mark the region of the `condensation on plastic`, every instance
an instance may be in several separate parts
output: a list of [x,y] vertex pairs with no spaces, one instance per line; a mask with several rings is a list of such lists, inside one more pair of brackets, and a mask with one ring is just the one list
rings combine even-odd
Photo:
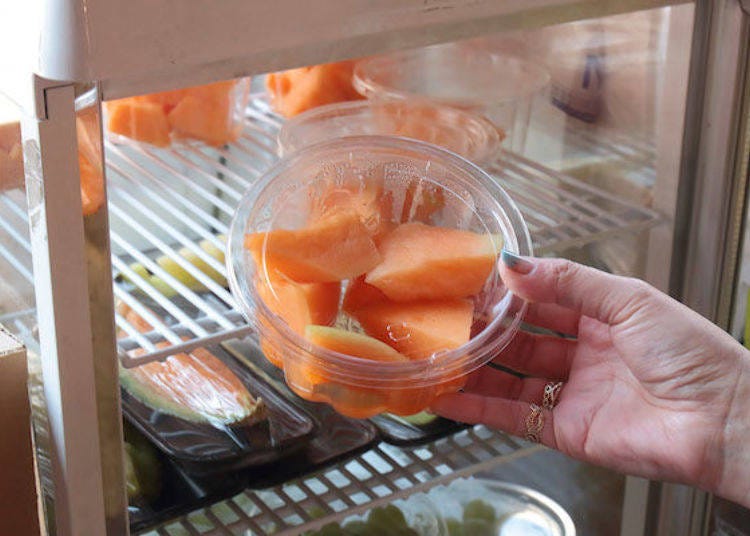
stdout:
[[[458,349],[437,348],[431,356],[406,362],[379,362],[330,351],[313,345],[290,327],[259,298],[257,282],[273,287],[261,263],[258,267],[244,244],[244,235],[279,229],[298,229],[306,226],[315,195],[336,186],[383,189],[382,198],[394,200],[394,223],[419,220],[417,213],[401,210],[411,190],[418,199],[422,191],[426,202],[433,202],[436,191],[442,195],[440,208],[423,223],[486,234],[502,235],[506,249],[525,255],[531,254],[531,243],[525,223],[511,199],[493,179],[471,163],[434,145],[402,138],[368,136],[343,138],[305,148],[283,159],[256,182],[241,201],[231,227],[227,260],[230,285],[239,307],[258,333],[261,347],[269,359],[284,368],[287,384],[302,397],[331,404],[344,415],[361,418],[386,411],[404,416],[425,409],[437,395],[462,388],[467,374],[488,361],[511,340],[518,328],[525,309],[525,303],[506,289],[495,270],[480,293],[474,297],[474,338]],[[359,330],[354,322],[341,313],[335,325],[354,331]],[[396,217],[407,213],[406,221]]]
[[161,147],[168,147],[174,143],[195,140],[217,147],[236,141],[241,134],[245,109],[249,99],[250,78],[232,80],[121,99],[105,103],[105,123],[109,138],[116,142],[120,136]]
[[501,135],[491,122],[482,117],[463,110],[425,101],[408,99],[403,101],[373,101],[338,103],[311,109],[287,121],[283,124],[278,136],[279,152],[281,156],[315,143],[345,136],[374,135],[392,135],[406,137],[432,143],[452,151],[477,164],[487,163],[497,158],[500,149]]
[[[120,368],[120,375],[123,385],[131,394],[150,407],[192,422],[204,421],[218,428],[233,424],[251,421],[256,422],[265,418],[265,407],[262,399],[255,399],[239,379],[216,357],[205,349],[199,348],[187,353],[181,353],[170,356],[162,361],[155,361],[130,369]],[[123,303],[119,303],[117,308],[119,313],[143,334],[152,331],[152,327],[140,316]],[[166,403],[155,407],[139,389],[165,399]],[[163,347],[169,344],[165,342],[156,346]]]

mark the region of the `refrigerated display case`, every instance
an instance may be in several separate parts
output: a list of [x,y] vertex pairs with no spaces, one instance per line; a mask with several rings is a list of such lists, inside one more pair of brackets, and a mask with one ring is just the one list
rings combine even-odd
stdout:
[[[468,55],[489,51],[548,71],[550,84],[530,98],[523,122],[523,141],[506,145],[486,167],[519,206],[529,228],[536,254],[566,256],[610,271],[643,277],[728,330],[734,321],[748,168],[750,8],[741,0],[694,2],[494,1],[277,2],[272,5],[235,1],[216,3],[87,2],[48,0],[0,17],[4,70],[0,90],[21,109],[25,186],[0,192],[0,289],[0,322],[17,334],[38,361],[32,393],[43,416],[34,422],[48,518],[59,534],[298,534],[477,475],[531,486],[564,506],[581,534],[705,534],[711,517],[711,496],[688,487],[647,481],[588,466],[485,427],[447,426],[427,432],[386,416],[359,422],[295,399],[261,355],[231,293],[209,275],[226,269],[200,242],[223,249],[222,238],[244,191],[277,160],[277,135],[284,119],[275,113],[262,87],[263,73],[310,64],[360,58],[423,46],[456,43]],[[249,469],[200,474],[169,456],[162,457],[162,497],[157,506],[127,505],[121,413],[148,434],[149,415],[136,414],[118,386],[119,366],[134,367],[204,348],[268,389],[279,415],[292,416],[299,449],[270,454]],[[165,148],[106,136],[103,103],[116,99],[249,76],[254,80],[238,141],[218,147],[188,141]],[[102,174],[105,202],[83,218],[79,179],[82,147],[94,178]],[[193,278],[187,284],[158,261],[164,256]],[[152,328],[145,333],[118,307],[124,303]],[[185,248],[202,261],[201,269],[183,256]],[[187,447],[205,444],[194,435]]]

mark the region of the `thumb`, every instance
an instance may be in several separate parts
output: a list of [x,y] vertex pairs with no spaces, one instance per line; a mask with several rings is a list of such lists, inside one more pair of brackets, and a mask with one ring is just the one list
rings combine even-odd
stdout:
[[530,302],[545,303],[554,303],[573,310],[580,314],[600,321],[612,325],[621,323],[646,303],[649,298],[655,291],[649,284],[637,279],[617,276],[563,259],[521,257],[503,249],[501,259],[500,274],[505,284],[513,293]]

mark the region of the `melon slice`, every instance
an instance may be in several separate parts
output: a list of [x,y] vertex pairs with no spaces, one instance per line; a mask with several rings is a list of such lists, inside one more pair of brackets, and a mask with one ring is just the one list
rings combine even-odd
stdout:
[[310,325],[305,328],[305,335],[312,343],[332,351],[360,358],[385,362],[404,362],[408,360],[402,355],[386,344],[369,336],[341,329],[324,326]]
[[473,315],[473,303],[465,298],[437,301],[406,303],[386,302],[359,309],[354,315],[367,334],[384,342],[410,359],[425,359],[436,352],[455,349],[469,342]]
[[[256,287],[260,297],[269,309],[283,319],[293,331],[303,336],[305,327],[310,324],[331,325],[337,316],[341,290],[340,282],[300,284],[287,279],[275,278],[271,282],[256,280]],[[264,334],[274,329],[269,325],[265,319],[260,319],[261,324],[265,326],[259,336],[261,349],[268,361],[280,368],[284,367],[283,350],[283,345],[277,342],[278,337],[273,338]]]
[[344,213],[332,215],[311,226],[297,230],[276,230],[265,233],[248,234],[245,238],[245,247],[251,251],[256,263],[260,266],[265,262],[265,271],[273,276],[273,272],[277,271],[298,282],[332,282],[356,277],[375,267],[380,260],[380,256],[367,228],[360,220],[356,213],[349,211]]
[[274,107],[278,112],[287,117],[291,117],[311,108],[332,103],[360,99],[364,98],[353,88],[352,77],[354,66],[354,61],[343,61],[339,62],[311,66],[270,74],[266,79],[266,86],[271,96],[271,100]]
[[169,122],[162,106],[156,103],[137,101],[130,99],[107,103],[108,117],[107,129],[111,132],[125,136],[138,141],[142,141],[160,147],[166,147],[170,145],[170,133]]
[[105,199],[104,186],[104,179],[101,168],[90,163],[88,159],[79,152],[78,156],[80,179],[80,185],[82,204],[82,212],[84,216],[95,214],[103,204]]
[[344,295],[342,310],[352,316],[356,316],[356,312],[361,309],[389,301],[386,295],[377,288],[365,282],[365,276],[361,276],[349,282]]
[[230,111],[228,94],[225,98],[204,100],[194,96],[186,96],[168,113],[168,122],[176,136],[195,138],[213,146],[221,146],[237,139],[239,131],[234,127]]
[[156,361],[130,369],[120,368],[120,380],[123,387],[134,397],[150,407],[191,422],[208,423],[218,427],[239,424],[248,425],[266,418],[266,408],[261,398],[255,399],[235,374],[218,358],[206,350],[198,347],[189,353],[174,354],[163,361]]
[[168,91],[143,95],[133,97],[133,100],[140,102],[146,102],[160,104],[166,113],[169,113],[188,93],[189,89],[178,89]]
[[401,225],[384,237],[379,247],[383,260],[366,275],[365,281],[378,288],[393,301],[437,300],[472,296],[480,291],[491,274],[496,260],[497,251],[491,235],[483,235],[461,230],[432,226],[414,222]]
[[[120,384],[135,398],[152,408],[188,421],[222,426],[232,424],[250,424],[266,419],[266,407],[261,398],[255,399],[243,384],[225,363],[202,347],[187,353],[174,354],[163,361],[156,361],[129,369],[119,366]],[[117,302],[116,310],[140,332],[146,333],[154,329],[145,319],[123,302]],[[165,341],[156,345],[161,348],[169,346]]]
[[303,336],[306,325],[312,324],[329,325],[333,323],[338,313],[341,288],[340,282],[299,284],[289,280],[278,279],[270,282],[258,280],[256,284],[259,295],[268,308],[283,319],[294,331]]

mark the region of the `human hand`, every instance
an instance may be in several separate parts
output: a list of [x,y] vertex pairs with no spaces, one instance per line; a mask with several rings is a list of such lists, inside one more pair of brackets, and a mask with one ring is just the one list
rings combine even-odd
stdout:
[[[520,332],[494,362],[527,375],[523,379],[486,366],[471,375],[463,393],[443,395],[432,404],[432,411],[460,422],[483,423],[523,437],[528,434],[528,416],[539,418],[539,441],[576,458],[644,477],[690,483],[750,506],[750,424],[750,354],[719,327],[640,280],[615,276],[564,260],[522,258],[503,252],[502,278],[509,289],[530,302],[525,322],[571,336],[559,337]],[[541,408],[545,386],[551,382],[564,382],[554,409]]]

